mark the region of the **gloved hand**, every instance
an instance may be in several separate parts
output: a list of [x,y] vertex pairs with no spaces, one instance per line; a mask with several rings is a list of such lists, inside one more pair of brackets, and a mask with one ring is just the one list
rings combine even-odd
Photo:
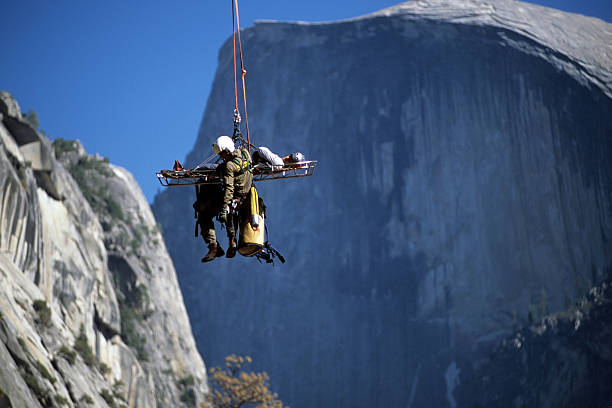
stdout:
[[222,210],[217,216],[217,220],[221,223],[225,224],[227,222],[227,218],[228,214],[226,210]]

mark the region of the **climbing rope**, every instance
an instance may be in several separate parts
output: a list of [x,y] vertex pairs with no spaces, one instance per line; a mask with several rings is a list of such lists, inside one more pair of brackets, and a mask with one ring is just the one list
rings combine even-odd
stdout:
[[[232,0],[232,31],[234,83],[234,101],[235,103],[233,115],[233,119],[234,125],[232,138],[235,142],[239,140],[243,146],[246,146],[250,156],[251,150],[250,135],[248,123],[248,119],[246,95],[246,85],[245,81],[246,71],[244,67],[244,63],[241,40],[240,29],[238,5],[238,0]],[[238,39],[238,53],[240,61],[241,77],[245,119],[247,138],[246,142],[239,127],[242,120],[239,110],[238,101],[237,61],[236,39],[236,32]],[[212,155],[196,166],[196,169],[202,167],[206,164],[210,163],[216,155]]]
[[217,156],[216,154],[212,154],[196,166],[195,165],[194,169],[198,169],[203,167],[207,164],[212,163],[213,159]]
[[233,50],[234,72],[234,85],[235,97],[234,120],[234,137],[238,136],[242,139],[239,127],[241,120],[238,108],[238,94],[237,71],[236,48],[236,30],[238,34],[238,39],[240,63],[242,88],[247,139],[246,143],[249,153],[251,152],[250,135],[248,123],[245,77],[247,72],[244,66],[243,55],[241,41],[239,17],[238,4],[238,0],[232,0],[232,28]]
[[240,122],[240,116],[238,110],[238,97],[237,93],[236,72],[236,51],[235,28],[235,24],[234,5],[234,1],[232,0],[232,26],[233,58],[234,80],[235,107],[234,110],[234,122]]

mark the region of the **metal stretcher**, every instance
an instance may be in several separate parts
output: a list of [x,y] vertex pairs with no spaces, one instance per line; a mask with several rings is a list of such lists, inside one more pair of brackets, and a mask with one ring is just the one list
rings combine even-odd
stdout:
[[[157,173],[156,175],[161,185],[168,187],[200,185],[205,184],[221,184],[221,180],[218,175],[216,169],[199,168],[197,167],[192,169],[185,169],[177,171],[164,169]],[[275,166],[263,163],[259,163],[252,167],[253,177],[253,181],[259,181],[291,178],[311,176],[315,171],[317,165],[317,161],[301,161],[301,162],[285,164],[281,166]]]

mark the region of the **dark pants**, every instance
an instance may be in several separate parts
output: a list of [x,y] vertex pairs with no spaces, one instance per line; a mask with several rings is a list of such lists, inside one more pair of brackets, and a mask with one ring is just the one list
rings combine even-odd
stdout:
[[[223,191],[220,185],[201,185],[197,194],[198,200],[192,204],[197,213],[197,220],[203,240],[208,244],[217,243],[216,233],[214,225],[214,219],[222,208]],[[239,229],[240,221],[245,214],[247,210],[245,203],[248,201],[243,197],[237,207],[236,211],[231,211],[228,215],[226,225],[227,236],[230,241],[236,238],[236,234]]]
[[247,210],[246,202],[249,201],[244,198],[246,197],[242,197],[239,202],[235,210],[230,212],[226,225],[227,234],[229,240],[235,239],[240,227],[240,223],[242,219],[246,216]]
[[197,200],[192,204],[197,213],[197,223],[200,229],[200,233],[204,241],[208,244],[216,243],[217,242],[214,224],[214,218],[221,211],[222,190],[220,185],[201,185],[197,190]]

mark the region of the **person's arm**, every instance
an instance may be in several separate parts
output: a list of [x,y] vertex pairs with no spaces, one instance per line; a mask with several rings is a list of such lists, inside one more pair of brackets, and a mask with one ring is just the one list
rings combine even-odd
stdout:
[[226,165],[222,175],[224,191],[222,210],[229,209],[234,195],[234,186],[236,166],[233,162],[228,162]]

